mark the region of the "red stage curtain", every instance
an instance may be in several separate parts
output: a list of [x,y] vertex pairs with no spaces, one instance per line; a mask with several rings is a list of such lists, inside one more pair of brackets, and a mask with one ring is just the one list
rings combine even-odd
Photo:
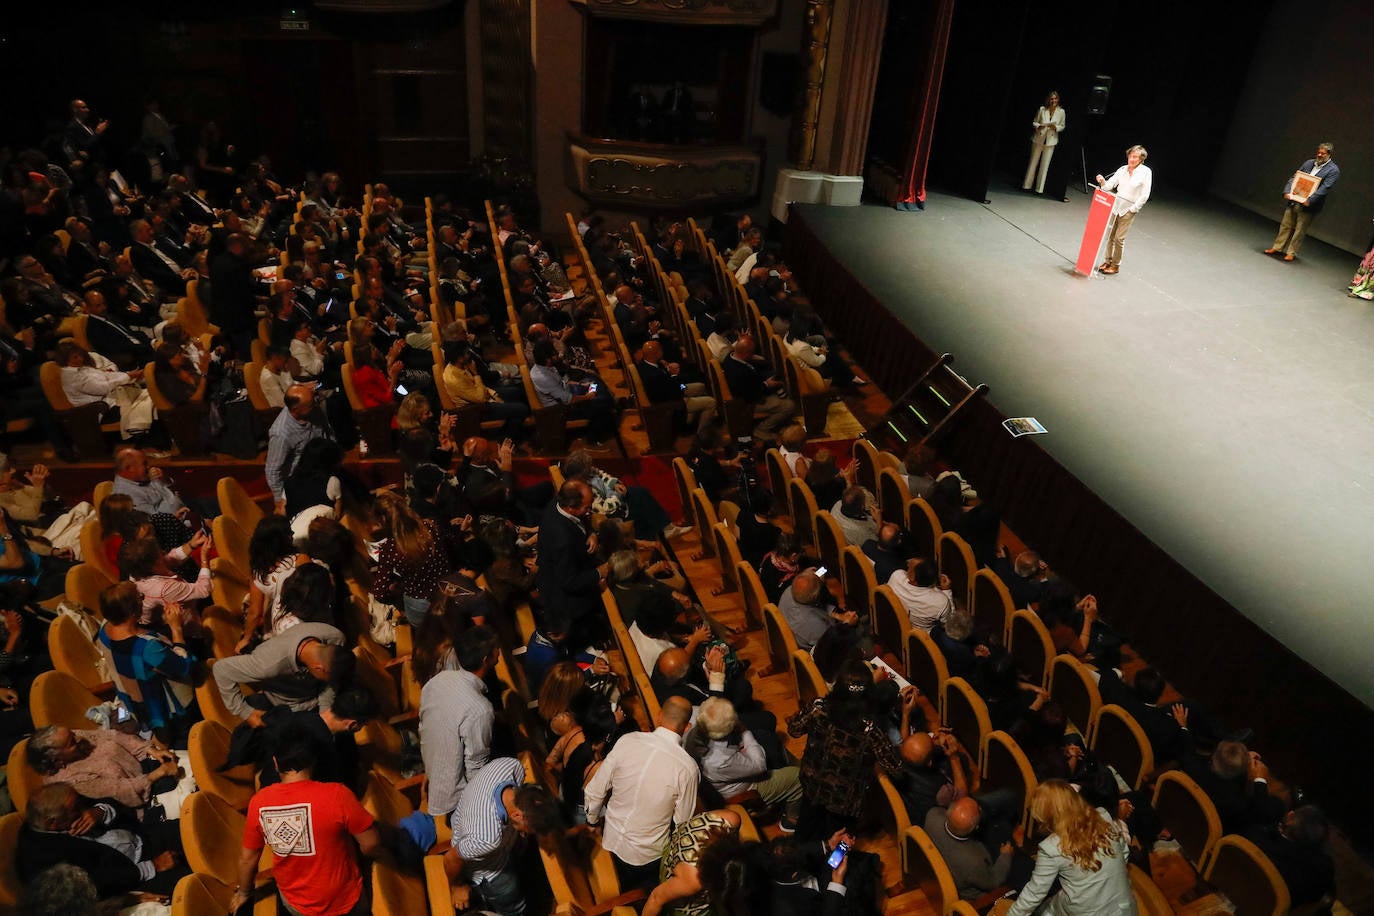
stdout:
[[923,32],[921,47],[913,49],[923,62],[918,82],[914,88],[911,112],[911,134],[903,156],[901,192],[896,203],[899,209],[923,209],[926,196],[925,181],[954,13],[955,0],[928,0],[929,27]]

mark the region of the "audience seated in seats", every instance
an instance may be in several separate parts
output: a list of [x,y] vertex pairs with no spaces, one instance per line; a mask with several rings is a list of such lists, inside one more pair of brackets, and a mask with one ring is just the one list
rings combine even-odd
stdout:
[[234,912],[251,898],[263,847],[272,848],[272,872],[278,895],[295,912],[354,914],[362,916],[371,912],[371,904],[356,854],[373,859],[381,852],[381,841],[373,819],[346,786],[315,780],[316,746],[304,730],[282,736],[273,754],[280,781],[256,791],[249,804],[239,861],[239,881],[229,908]]
[[469,785],[487,764],[491,753],[494,710],[483,679],[494,670],[499,651],[498,637],[489,627],[477,626],[459,636],[454,648],[457,664],[455,668],[438,672],[427,680],[421,690],[420,715],[420,738],[429,784],[429,813],[436,817],[458,811],[461,799]]
[[25,525],[37,525],[43,520],[43,505],[47,497],[46,485],[49,475],[48,466],[36,462],[21,481],[18,470],[6,454],[0,452],[0,510],[6,511],[13,520]]
[[1333,860],[1328,847],[1329,827],[1325,814],[1316,806],[1304,805],[1287,812],[1278,824],[1253,827],[1246,834],[1274,864],[1288,888],[1292,906],[1296,908],[1315,903],[1335,899],[1335,876]]
[[608,389],[594,383],[590,386],[579,384],[574,388],[555,366],[556,352],[552,342],[544,341],[535,346],[534,365],[528,370],[541,406],[569,405],[568,419],[587,419],[589,423],[586,447],[600,449],[616,434],[615,404]]
[[686,461],[693,471],[697,485],[702,488],[714,506],[723,500],[734,500],[739,498],[742,457],[734,453],[724,429],[719,423],[714,423],[699,431],[693,441],[693,447],[686,457]]
[[909,559],[904,548],[901,527],[892,523],[884,523],[879,526],[877,537],[865,541],[861,546],[863,552],[873,564],[876,581],[880,584],[886,584],[896,572],[905,570]]
[[[811,462],[804,456],[807,439],[807,430],[802,423],[794,421],[789,423],[780,431],[777,447],[785,465],[794,477],[805,479]],[[785,482],[774,482],[775,487],[781,488]]]
[[1242,742],[1231,740],[1221,740],[1209,758],[1201,758],[1192,752],[1191,732],[1184,732],[1183,770],[1195,780],[1212,801],[1221,819],[1223,834],[1244,833],[1256,827],[1272,825],[1282,819],[1284,812],[1283,801],[1269,793],[1269,770],[1257,752],[1249,751]]
[[154,359],[154,377],[158,388],[162,394],[174,407],[190,402],[202,384],[200,373],[187,357],[182,347],[172,343],[163,343],[158,346]]
[[680,363],[665,361],[662,342],[651,339],[644,342],[637,366],[650,402],[654,404],[682,402],[685,412],[686,423],[689,427],[694,426],[699,431],[711,423],[716,415],[715,401],[710,395],[704,382],[684,372]]
[[134,330],[109,312],[105,297],[99,290],[92,289],[84,294],[84,309],[87,319],[85,331],[87,340],[93,351],[107,358],[122,370],[140,369],[153,359],[154,353],[146,336]]
[[565,480],[580,479],[589,484],[594,494],[593,512],[597,515],[632,522],[637,536],[648,542],[650,547],[658,546],[651,540],[660,536],[669,540],[687,532],[687,528],[673,525],[667,514],[651,491],[646,487],[626,484],[595,466],[587,450],[575,450],[559,465]]
[[903,763],[901,772],[893,777],[912,823],[927,824],[927,815],[934,809],[949,809],[977,788],[979,777],[977,770],[952,734],[945,730],[937,729],[931,732],[917,731],[906,736],[899,747]]
[[164,782],[161,791],[171,789],[179,775],[179,763],[175,754],[138,735],[111,729],[75,730],[56,725],[40,728],[32,735],[26,748],[26,758],[30,767],[44,776],[45,783],[66,783],[87,799],[98,801],[108,799],[130,809],[142,809],[154,797],[156,784]]
[[100,595],[100,612],[104,619],[95,642],[114,673],[114,684],[118,698],[143,726],[154,731],[162,742],[182,747],[190,727],[190,710],[194,697],[192,679],[198,659],[188,646],[183,629],[183,613],[177,604],[164,605],[162,616],[169,638],[144,628],[139,622],[144,600],[133,582],[121,582],[107,587]]
[[886,583],[894,592],[906,610],[913,628],[929,632],[932,627],[947,620],[955,606],[948,576],[938,572],[938,568],[934,562],[926,558],[916,557],[907,562],[906,570],[893,573]]
[[701,623],[705,621],[704,612],[684,590],[686,583],[676,565],[671,560],[660,560],[648,565],[642,564],[638,551],[631,549],[621,549],[611,554],[608,560],[608,573],[607,580],[623,621],[628,628],[638,620],[641,609],[653,600],[657,607],[665,607],[675,617],[684,612]]
[[791,629],[800,649],[809,651],[815,646],[827,630],[836,626],[858,626],[858,615],[854,612],[841,609],[829,601],[830,595],[825,586],[824,580],[812,569],[806,569],[798,574],[778,602],[778,608]]
[[818,506],[832,505],[841,498],[848,485],[847,480],[838,469],[834,453],[828,448],[821,447],[813,456],[806,470],[805,481],[811,490]]
[[1038,604],[1043,597],[1049,570],[1038,554],[1030,550],[1021,551],[1012,559],[1009,548],[1003,547],[988,565],[1007,587],[1011,595],[1014,608],[1026,609]]
[[723,361],[724,374],[732,395],[754,405],[762,414],[754,428],[754,439],[770,442],[777,438],[778,430],[797,413],[797,404],[786,396],[783,381],[775,376],[762,358],[756,356],[756,345],[752,337],[740,337],[728,358]]
[[1013,731],[1021,720],[1039,711],[1049,699],[1048,692],[1039,686],[1020,680],[1013,661],[1005,651],[999,649],[977,665],[972,685],[987,706],[993,730]]
[[782,531],[772,520],[775,516],[774,497],[770,491],[760,486],[756,485],[750,488],[736,522],[739,532],[737,540],[742,559],[757,570],[765,555],[773,549]]
[[353,383],[363,407],[368,410],[393,404],[396,389],[405,368],[400,356],[404,348],[404,342],[398,341],[391,345],[383,362],[380,351],[374,347],[354,348]]
[[443,351],[446,363],[443,373],[443,379],[449,395],[460,407],[475,406],[479,408],[482,420],[504,420],[503,437],[518,441],[524,437],[523,423],[530,415],[530,407],[524,400],[523,391],[519,400],[507,401],[493,388],[488,387],[476,367],[471,350],[463,344],[446,343]]
[[[823,916],[838,916],[847,906],[850,864],[865,854],[852,850],[857,838],[841,829],[823,841],[812,840],[804,843],[793,836],[779,836],[772,841],[768,848],[763,870],[768,880],[764,881],[755,880],[746,886],[758,887],[764,896],[761,904],[750,908],[749,912],[766,912],[779,916],[800,916],[819,913]],[[851,847],[851,852],[833,870],[828,864],[828,858],[840,841]],[[862,892],[853,895],[859,900]]]
[[546,481],[527,486],[518,486],[513,472],[514,444],[509,439],[499,444],[479,437],[471,437],[462,444],[463,456],[457,474],[462,490],[463,500],[469,510],[482,516],[497,515],[527,525],[537,525],[554,495],[552,482]]
[[[202,518],[209,518],[219,515],[219,508],[214,496],[185,499],[177,492],[169,475],[160,468],[148,466],[149,452],[134,447],[122,446],[115,453],[115,476],[113,482],[113,494],[130,496],[134,507],[152,516],[160,539],[166,536],[164,516],[174,516],[182,522],[182,527],[195,527]],[[178,532],[178,538],[185,539],[185,532]]]
[[[738,870],[752,850],[742,849],[736,834],[741,821],[740,815],[728,809],[703,812],[676,826],[670,837],[661,863],[659,882],[650,893],[642,912],[650,916],[657,916],[665,911],[683,914],[722,912],[730,905],[740,906],[750,899],[762,896],[758,889],[749,890],[731,886],[738,877]],[[727,869],[737,871],[727,879],[716,881],[707,876]],[[746,907],[736,912],[751,912]]]
[[770,602],[778,605],[803,569],[814,567],[813,558],[804,557],[797,536],[791,532],[781,532],[772,550],[765,555],[759,565],[760,581]]
[[[351,674],[354,659],[346,648],[343,634],[333,626],[315,623],[303,623],[274,638],[266,640],[250,653],[218,660],[212,671],[220,694],[229,711],[246,720],[254,728],[261,727],[266,710],[274,706],[283,706],[296,711],[332,707],[335,685]],[[245,696],[241,685],[251,686],[256,691],[250,696]]]
[[935,486],[935,476],[937,472],[937,459],[934,451],[927,446],[912,445],[903,457],[903,467],[910,496],[914,498],[929,498]]
[[972,900],[1006,883],[1013,861],[1013,843],[1002,843],[995,858],[989,851],[978,833],[983,811],[975,798],[964,796],[944,807],[938,806],[930,808],[923,821],[924,828],[949,868],[961,899]]
[[[652,592],[639,601],[635,620],[628,628],[629,634],[646,672],[654,671],[660,655],[664,652],[679,646],[671,632],[675,627],[681,607],[670,594],[666,595],[659,592]],[[712,639],[712,630],[706,622],[695,622],[683,645],[689,656],[696,654],[697,650]],[[620,555],[630,552],[621,550]],[[622,559],[621,564],[629,561]]]
[[722,697],[710,697],[702,702],[693,726],[684,739],[684,748],[700,765],[703,778],[727,801],[749,792],[757,792],[763,803],[771,809],[783,808],[782,830],[786,833],[794,832],[801,808],[802,797],[799,768],[794,765],[771,770],[768,765],[764,748],[748,728],[744,727],[731,701]]
[[156,539],[148,538],[124,541],[119,550],[118,565],[121,573],[135,585],[143,603],[138,623],[150,627],[160,616],[166,623],[167,605],[178,605],[183,624],[191,623],[193,632],[199,628],[198,604],[209,598],[211,591],[209,555],[212,546],[202,531],[191,540],[201,540],[193,555],[200,566],[194,581],[188,582],[170,568],[165,553]]
[[714,327],[706,337],[706,344],[713,357],[718,361],[724,363],[733,352],[735,346],[741,336],[737,330],[737,321],[730,312],[722,312],[714,319]]
[[315,412],[315,392],[312,385],[293,385],[285,395],[283,409],[268,431],[268,449],[264,467],[266,479],[278,512],[284,512],[286,505],[285,482],[294,471],[305,444],[315,438],[334,438],[322,417]]
[[844,535],[847,544],[860,547],[877,537],[881,518],[876,500],[871,492],[857,485],[851,485],[846,487],[840,499],[833,504],[830,511]]
[[874,721],[870,695],[873,685],[873,673],[865,663],[855,660],[844,664],[827,696],[818,699],[788,720],[787,731],[791,737],[808,737],[801,767],[804,804],[797,831],[800,838],[808,840],[831,836],[836,830],[848,829],[858,821],[868,791],[875,782],[878,769],[890,776],[899,772],[902,759],[882,728]]
[[[75,865],[62,863],[50,867],[29,878],[19,902],[20,911],[29,916],[91,916],[100,912],[97,907],[100,901],[96,884],[86,870]],[[128,897],[116,899],[111,905],[118,906],[128,902]]]
[[155,244],[155,230],[151,222],[142,218],[129,223],[133,243],[130,247],[130,255],[134,267],[138,272],[156,285],[163,298],[173,298],[185,295],[187,279],[194,279],[194,270],[178,263],[166,252]]
[[402,472],[408,476],[413,475],[415,468],[422,463],[432,463],[447,468],[458,448],[451,435],[454,419],[451,413],[436,417],[426,394],[411,390],[400,399],[395,418]]
[[1099,690],[1104,704],[1116,704],[1125,709],[1141,727],[1150,744],[1156,767],[1161,767],[1170,762],[1184,760],[1187,738],[1184,725],[1188,718],[1187,706],[1181,702],[1162,707],[1159,702],[1167,686],[1166,680],[1158,670],[1148,666],[1137,671],[1131,684],[1126,684],[1116,670],[1102,665],[1099,669]]
[[169,896],[178,880],[189,873],[181,857],[177,823],[142,824],[119,805],[85,800],[70,786],[63,783],[50,783],[31,795],[14,852],[14,866],[21,880],[28,881],[57,864],[75,865],[87,873],[95,884],[98,896],[103,899],[138,890]]
[[143,372],[142,368],[123,373],[108,360],[98,354],[89,353],[70,340],[64,340],[57,345],[56,361],[61,367],[61,380],[63,392],[72,405],[78,407],[94,403],[103,403],[109,408],[118,408],[121,436],[124,440],[149,434],[154,418],[151,396],[140,384]]
[[950,677],[971,677],[979,660],[991,656],[991,648],[976,636],[972,615],[966,610],[956,606],[943,621],[931,627],[930,636],[943,655]]
[[623,890],[649,886],[657,880],[659,861],[674,826],[688,823],[696,808],[699,769],[680,743],[689,723],[692,709],[687,701],[674,697],[663,704],[654,732],[635,732],[621,736],[585,789],[588,824],[595,826],[604,823],[602,845],[611,854]]
[[274,345],[269,347],[258,379],[265,401],[272,407],[285,407],[286,392],[296,383],[289,372],[290,350],[281,346]]
[[310,523],[317,518],[340,519],[347,506],[358,506],[370,499],[370,494],[357,478],[343,468],[343,449],[331,439],[317,438],[306,442],[293,474],[285,481],[286,504],[283,518],[289,519],[292,535],[299,546],[305,542]]

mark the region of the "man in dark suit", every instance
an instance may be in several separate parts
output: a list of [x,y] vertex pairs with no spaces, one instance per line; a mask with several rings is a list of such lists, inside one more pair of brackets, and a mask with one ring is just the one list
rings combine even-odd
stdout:
[[885,584],[896,571],[905,569],[909,558],[903,548],[901,528],[894,523],[884,523],[879,528],[878,538],[864,541],[860,549],[873,563],[876,580],[879,585]]
[[653,404],[674,403],[682,405],[689,426],[695,423],[697,433],[706,428],[716,417],[715,399],[709,395],[704,383],[684,375],[682,368],[678,363],[665,362],[662,344],[656,338],[644,342],[637,367],[649,399]]
[[723,370],[732,395],[754,405],[761,416],[757,421],[754,432],[755,438],[770,441],[776,439],[779,429],[795,416],[797,408],[795,402],[785,396],[783,383],[768,370],[762,360],[755,362],[755,343],[752,337],[742,336],[735,344],[730,356],[723,361]]
[[83,220],[73,217],[67,221],[66,228],[71,238],[67,252],[68,268],[76,286],[80,287],[93,270],[111,270],[112,264],[96,246],[93,241],[89,225]]
[[1286,813],[1284,819],[1277,824],[1251,830],[1247,835],[1272,861],[1287,885],[1293,907],[1297,908],[1334,896],[1335,890],[1334,864],[1327,846],[1329,827],[1326,816],[1317,806],[1304,805]]
[[92,350],[109,359],[124,371],[143,368],[145,364],[153,359],[153,351],[148,339],[110,315],[104,295],[100,291],[93,289],[85,293],[85,310],[87,315],[86,336]]
[[1279,230],[1272,245],[1264,251],[1268,255],[1281,255],[1284,261],[1290,262],[1295,259],[1312,221],[1323,208],[1330,189],[1339,178],[1340,169],[1330,157],[1335,147],[1329,142],[1319,143],[1315,156],[1303,162],[1298,171],[1319,178],[1316,188],[1304,197],[1295,193],[1294,183],[1296,174],[1288,179],[1284,190],[1285,206]]
[[1224,834],[1240,833],[1276,822],[1282,818],[1284,806],[1282,801],[1268,792],[1268,769],[1257,753],[1251,752],[1239,741],[1224,740],[1219,743],[1210,758],[1205,760],[1192,753],[1192,743],[1190,739],[1185,742],[1183,766],[1186,773],[1194,779],[1212,801],[1220,817]]
[[129,227],[134,240],[130,248],[130,255],[134,268],[158,287],[164,297],[184,295],[189,269],[183,267],[170,256],[155,245],[155,231],[153,225],[146,220],[135,220]]
[[1180,702],[1167,707],[1157,705],[1166,685],[1165,678],[1155,669],[1147,667],[1137,672],[1133,686],[1126,685],[1112,668],[1103,667],[1100,674],[1099,689],[1104,704],[1116,704],[1127,710],[1141,727],[1150,743],[1157,768],[1172,760],[1181,760],[1185,753],[1187,742],[1183,723],[1187,721],[1186,707]]
[[218,218],[213,208],[203,200],[191,192],[188,181],[184,175],[176,174],[171,177],[168,182],[168,189],[175,193],[181,202],[181,214],[189,222],[206,226],[213,226],[218,222]]
[[238,232],[227,236],[224,250],[211,261],[210,274],[214,295],[211,305],[211,320],[231,339],[237,358],[247,361],[250,357],[252,340],[256,330],[256,295],[252,271],[246,256],[246,237]]
[[591,487],[582,480],[568,480],[560,489],[555,500],[546,509],[539,525],[538,544],[539,563],[536,578],[547,624],[569,633],[573,645],[587,645],[603,641],[610,630],[600,597],[608,569],[607,564],[598,564],[587,526],[593,499]]
[[30,798],[15,853],[15,867],[21,879],[27,881],[49,867],[63,862],[79,866],[91,876],[102,899],[139,889],[170,896],[177,881],[190,872],[180,862],[176,844],[176,821],[170,822],[172,829],[155,831],[139,827],[131,814],[121,814],[114,804],[85,802],[67,783],[52,783],[41,788]]

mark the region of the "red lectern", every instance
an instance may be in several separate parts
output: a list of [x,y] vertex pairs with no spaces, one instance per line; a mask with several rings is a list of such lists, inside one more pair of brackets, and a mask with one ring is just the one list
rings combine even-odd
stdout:
[[1089,276],[1093,273],[1098,255],[1107,232],[1116,198],[1114,194],[1096,187],[1093,192],[1089,213],[1075,267],[1077,272]]

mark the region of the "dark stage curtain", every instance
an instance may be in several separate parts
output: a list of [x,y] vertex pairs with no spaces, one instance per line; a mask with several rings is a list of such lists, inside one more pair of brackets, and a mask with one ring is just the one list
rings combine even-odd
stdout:
[[[1056,572],[1098,598],[1103,618],[1186,695],[1203,703],[1229,725],[1254,727],[1258,746],[1281,778],[1306,786],[1347,831],[1369,839],[1374,832],[1374,793],[1348,791],[1365,780],[1355,770],[1365,759],[1367,736],[1374,732],[1374,713],[1294,654],[1204,584],[1115,511],[1029,437],[1013,439],[1005,431],[994,391],[969,405],[935,447],[964,474],[1018,535],[1040,552]],[[788,218],[784,257],[823,318],[872,379],[890,396],[897,397],[939,356],[887,310],[849,269],[832,255],[795,207]],[[1319,609],[1313,608],[1312,626],[1322,626]],[[1237,563],[1261,562],[1255,557],[1237,557]],[[1178,486],[1190,485],[1181,474]]]

